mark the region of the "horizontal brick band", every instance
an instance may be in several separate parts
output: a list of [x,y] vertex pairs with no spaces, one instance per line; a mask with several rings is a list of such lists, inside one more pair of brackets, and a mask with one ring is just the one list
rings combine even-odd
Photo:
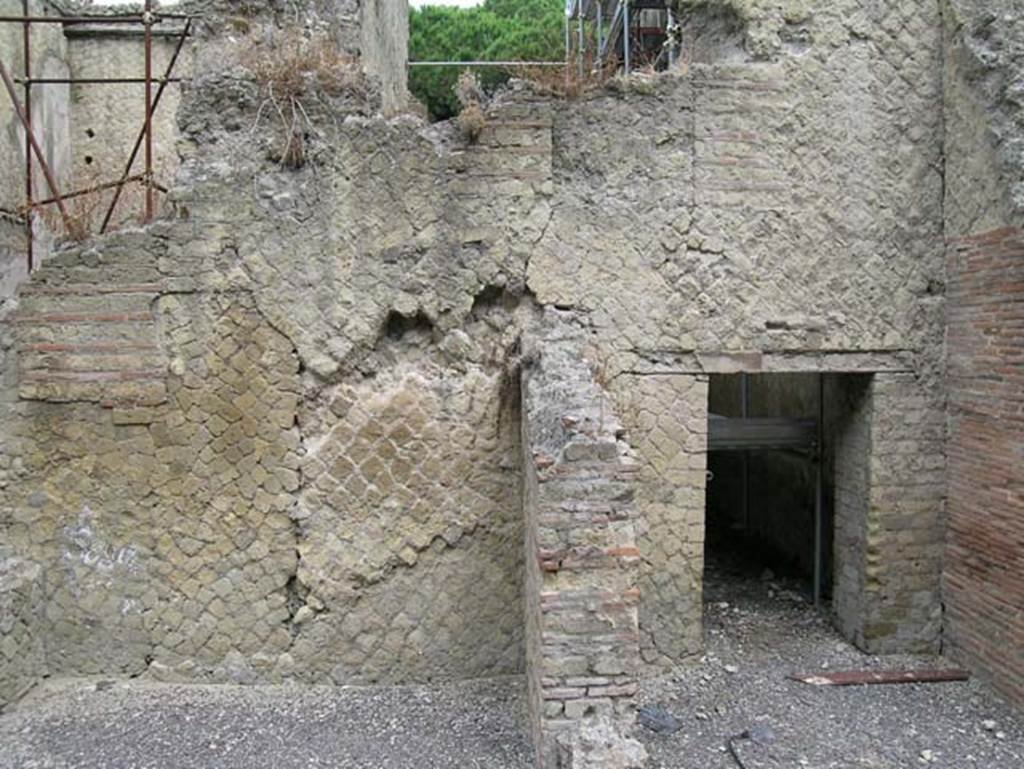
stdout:
[[53,313],[34,315],[16,316],[13,321],[20,324],[39,324],[62,323],[74,324],[83,323],[123,323],[154,322],[156,318],[150,313],[121,313],[117,314],[101,313]]
[[149,351],[159,351],[159,346],[152,343],[124,341],[123,342],[69,343],[39,343],[22,345],[19,349],[19,353],[58,353],[81,354],[110,353],[133,353]]
[[24,285],[20,290],[20,295],[60,296],[69,295],[87,295],[130,294],[141,293],[156,294],[167,290],[163,284],[155,283],[141,283],[137,284],[72,284],[60,286],[36,285]]
[[101,382],[120,382],[150,380],[162,380],[166,374],[166,370],[161,369],[106,371],[67,371],[48,369],[22,372],[21,377],[23,381],[40,382],[80,382],[84,383]]

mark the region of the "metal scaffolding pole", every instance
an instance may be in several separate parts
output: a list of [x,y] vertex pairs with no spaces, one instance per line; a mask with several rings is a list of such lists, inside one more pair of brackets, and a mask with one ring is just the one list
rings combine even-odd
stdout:
[[667,28],[670,34],[668,38],[668,48],[669,68],[674,67],[676,60],[675,20],[672,8],[667,8]]
[[[0,78],[12,102],[17,117],[25,132],[25,203],[22,209],[25,213],[27,266],[30,272],[35,266],[34,222],[36,209],[56,204],[65,227],[70,229],[73,224],[64,200],[113,188],[116,192],[101,229],[105,232],[125,182],[139,180],[146,187],[144,221],[151,221],[155,214],[155,191],[166,193],[167,189],[156,182],[154,174],[154,155],[153,114],[167,85],[180,82],[180,78],[171,77],[176,62],[190,31],[193,19],[189,14],[157,13],[152,0],[145,0],[143,15],[30,16],[30,0],[22,0],[20,16],[0,15],[0,23],[21,24],[23,37],[23,75],[14,78],[0,60]],[[142,128],[123,174],[118,181],[98,185],[64,194],[58,188],[56,178],[47,161],[34,131],[33,110],[33,85],[113,84],[117,83],[140,83],[145,85],[145,114]],[[144,77],[85,78],[63,77],[33,77],[31,31],[32,24],[61,25],[66,29],[75,25],[143,25],[145,49]],[[153,40],[156,35],[179,36],[177,31],[155,32],[153,26],[167,19],[184,19],[185,24],[164,76],[158,79],[153,76]],[[39,201],[35,192],[35,171],[37,164],[50,188],[51,197]],[[145,149],[145,169],[142,174],[132,175],[131,168],[139,151]],[[23,103],[16,91],[17,85],[23,88]],[[159,84],[154,97],[153,83]]]
[[[30,274],[34,267],[34,237],[32,201],[33,197],[33,172],[32,155],[30,135],[32,130],[31,53],[30,38],[30,24],[26,19],[23,23],[23,66],[25,82],[24,87],[24,99],[27,119],[25,141],[25,186],[27,207],[25,215],[26,223],[27,270]],[[27,18],[29,14],[28,0],[22,0],[23,15]]]
[[144,22],[145,36],[145,146],[145,207],[144,222],[150,222],[154,216],[155,206],[153,180],[153,156],[152,111],[153,98],[152,87],[152,51],[153,45],[152,27],[153,21],[152,0],[145,0]]
[[32,130],[30,121],[22,105],[18,99],[15,85],[1,59],[0,62],[0,78],[12,102],[16,114],[26,132],[28,142],[32,153],[34,153],[52,194],[55,198],[63,220],[67,227],[71,221],[55,179]]
[[629,75],[631,70],[630,31],[630,17],[629,10],[630,0],[622,0],[623,10],[623,31],[624,71],[626,75]]
[[[53,16],[30,16],[27,11],[20,16],[0,15],[0,23],[12,22],[16,23],[72,25],[77,24],[93,24],[101,26],[115,24],[140,24],[145,22],[145,17],[138,15],[112,15],[68,16],[59,15]],[[179,19],[183,20],[191,18],[188,14],[168,13],[160,13],[159,17],[153,17],[153,24],[165,19]]]
[[584,16],[584,4],[585,0],[580,0],[577,7],[578,29],[578,72],[581,82],[584,76],[585,58]]
[[[106,214],[100,228],[100,234],[104,233],[108,227],[123,189],[123,185],[129,178],[131,170],[145,137],[147,129],[145,124],[137,137],[126,166],[120,180],[121,184],[117,186]],[[157,90],[151,106],[151,111],[155,111],[165,90],[167,83],[173,82],[170,76],[191,30],[191,18],[186,23],[173,53],[165,70],[165,74]]]
[[[749,451],[744,450],[741,455],[742,491],[741,499],[744,531],[750,530],[749,479]],[[749,382],[748,373],[740,373],[741,407],[741,418],[746,420],[749,416]]]
[[816,463],[816,475],[814,509],[814,576],[813,595],[815,608],[820,605],[822,593],[823,551],[823,516],[824,456],[824,374],[818,374],[818,405]]
[[[122,78],[19,78],[15,77],[14,81],[19,84],[28,85],[84,85],[107,84],[141,84],[146,82],[145,77]],[[181,82],[181,78],[152,78],[153,82],[162,83],[162,82],[177,83]]]

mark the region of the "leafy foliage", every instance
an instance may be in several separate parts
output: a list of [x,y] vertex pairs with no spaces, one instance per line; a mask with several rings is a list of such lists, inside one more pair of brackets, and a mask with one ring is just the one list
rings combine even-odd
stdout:
[[[415,61],[524,60],[559,60],[564,57],[564,0],[484,0],[482,5],[468,9],[445,6],[425,6],[410,11],[410,59]],[[410,88],[414,95],[426,104],[433,119],[445,119],[456,114],[460,108],[453,89],[459,75],[458,67],[416,67],[411,69]],[[508,79],[508,73],[498,68],[485,68],[478,73],[486,90],[492,90]]]

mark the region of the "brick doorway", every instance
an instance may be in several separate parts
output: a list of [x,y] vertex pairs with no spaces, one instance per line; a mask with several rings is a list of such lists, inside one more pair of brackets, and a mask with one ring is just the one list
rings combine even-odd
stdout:
[[842,632],[855,641],[862,618],[871,460],[871,374],[797,373],[711,374],[708,391],[708,468],[705,503],[705,542],[704,601],[715,602],[723,578],[759,581],[776,588],[780,584],[824,609],[831,608]]

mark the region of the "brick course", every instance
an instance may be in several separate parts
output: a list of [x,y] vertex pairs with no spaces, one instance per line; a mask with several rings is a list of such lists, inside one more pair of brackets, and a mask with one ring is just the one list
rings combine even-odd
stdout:
[[946,639],[953,652],[1012,699],[1024,703],[1024,545],[1024,351],[1024,232],[1015,228],[1002,228],[951,241],[948,250],[948,349],[950,393],[949,414],[949,512],[945,569]]
[[618,722],[624,732],[632,724],[640,661],[639,617],[641,568],[640,549],[636,546],[637,491],[641,468],[630,446],[618,438],[620,427],[608,396],[596,382],[578,347],[581,336],[566,319],[550,312],[542,336],[560,340],[546,345],[523,375],[523,441],[525,474],[527,659],[530,713],[539,767],[558,767],[558,740],[589,717],[606,717]]

